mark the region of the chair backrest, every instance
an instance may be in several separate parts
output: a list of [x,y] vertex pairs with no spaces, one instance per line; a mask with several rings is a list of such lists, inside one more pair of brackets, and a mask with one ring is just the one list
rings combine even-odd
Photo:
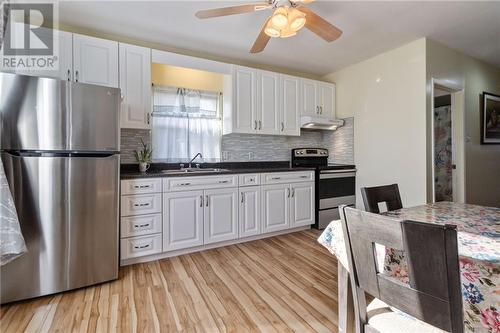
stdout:
[[373,213],[380,213],[378,203],[382,202],[386,202],[387,208],[389,210],[395,210],[403,208],[398,186],[396,183],[391,185],[387,185],[374,187],[365,187],[361,188],[361,191],[366,212],[367,211]]
[[[456,226],[450,225],[441,225],[411,221],[404,221],[343,206],[340,210],[349,264],[357,321],[358,332],[363,332],[363,327],[367,322],[365,292],[414,317],[441,329],[451,332],[463,333],[463,320],[461,291],[459,269]],[[380,244],[392,249],[403,250],[408,265],[409,285],[380,272],[376,262],[375,244]]]

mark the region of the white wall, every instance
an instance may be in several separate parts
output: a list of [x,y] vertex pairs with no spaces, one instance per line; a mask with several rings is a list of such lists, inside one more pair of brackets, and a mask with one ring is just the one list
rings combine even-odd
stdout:
[[338,118],[354,117],[354,158],[357,169],[357,206],[363,207],[359,188],[366,186],[373,186],[398,182],[404,206],[412,206],[426,203],[426,52],[426,39],[420,39],[411,43],[325,76],[324,79],[337,83],[336,104]]
[[[427,114],[432,115],[430,86],[432,78],[465,88],[465,120],[464,124],[466,141],[465,146],[465,202],[482,205],[500,207],[500,145],[480,145],[480,120],[482,95],[484,91],[500,95],[500,69],[463,54],[431,40],[426,40],[426,51],[427,94],[426,98],[427,108]],[[428,163],[428,184],[432,182],[431,170],[432,164],[430,157]],[[431,155],[431,145],[427,146],[429,158]]]

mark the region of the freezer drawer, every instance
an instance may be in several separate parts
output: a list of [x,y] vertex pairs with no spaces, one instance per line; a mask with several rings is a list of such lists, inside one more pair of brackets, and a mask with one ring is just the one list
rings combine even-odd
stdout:
[[1,302],[5,303],[17,300],[45,295],[111,280],[118,277],[118,209],[119,187],[119,156],[85,157],[17,156],[2,152],[2,159],[19,218],[22,231],[28,249],[27,253],[1,268]]

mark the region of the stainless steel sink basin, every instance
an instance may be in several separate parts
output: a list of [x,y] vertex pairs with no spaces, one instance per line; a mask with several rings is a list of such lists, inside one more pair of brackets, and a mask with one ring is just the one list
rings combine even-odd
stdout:
[[228,169],[212,168],[181,168],[183,169],[167,170],[163,170],[162,173],[167,174],[177,174],[196,173],[213,173],[220,172],[229,171]]

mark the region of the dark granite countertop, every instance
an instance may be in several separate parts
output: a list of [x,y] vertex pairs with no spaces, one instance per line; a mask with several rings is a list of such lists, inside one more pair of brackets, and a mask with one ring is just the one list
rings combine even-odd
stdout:
[[152,177],[180,177],[195,176],[222,175],[231,174],[254,173],[279,172],[298,171],[314,171],[316,168],[291,168],[289,161],[280,161],[278,162],[238,162],[204,163],[200,163],[200,169],[207,168],[217,168],[225,170],[214,172],[213,171],[205,172],[201,171],[171,174],[164,173],[165,170],[175,170],[180,168],[180,164],[153,163],[148,171],[144,173],[139,172],[137,164],[121,164],[121,179],[147,178]]

